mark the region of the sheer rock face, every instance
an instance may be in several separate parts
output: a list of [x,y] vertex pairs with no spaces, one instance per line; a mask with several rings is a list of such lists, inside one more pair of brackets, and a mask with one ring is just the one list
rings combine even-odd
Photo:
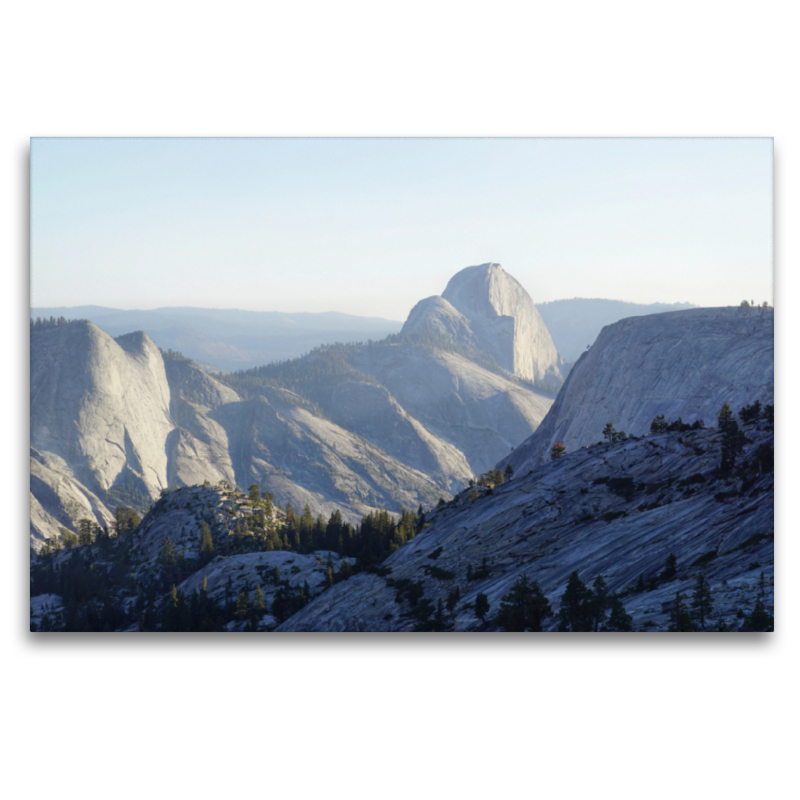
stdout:
[[215,484],[224,479],[234,486],[236,478],[229,451],[230,444],[224,427],[211,417],[212,410],[224,404],[238,402],[240,398],[236,392],[215,380],[194,365],[186,361],[166,360],[165,367],[171,390],[170,412],[173,420],[178,427],[171,433],[167,441],[169,486],[202,484],[205,480]]
[[402,332],[407,334],[426,331],[449,338],[465,347],[479,349],[493,358],[498,365],[520,378],[531,381],[560,377],[558,355],[549,333],[530,296],[521,285],[498,264],[489,263],[464,269],[451,278],[442,296],[424,299],[412,310]]
[[170,391],[162,357],[154,343],[143,333],[128,334],[116,341],[91,323],[80,322],[33,332],[31,340],[31,445],[39,450],[55,454],[65,461],[82,484],[101,493],[107,491],[129,471],[154,498],[167,484],[167,465],[166,440],[175,426],[170,416]]
[[100,526],[110,525],[113,517],[101,500],[78,481],[65,461],[57,456],[47,453],[42,453],[32,448],[30,460],[30,533],[32,545],[37,548],[47,539],[60,538],[60,528],[76,531],[80,520],[88,519]]
[[577,361],[542,425],[507,458],[500,462],[501,467],[510,462],[517,473],[526,471],[548,459],[554,441],[565,443],[567,453],[599,441],[608,422],[629,434],[646,435],[655,416],[663,414],[669,422],[679,417],[689,423],[701,418],[707,426],[716,426],[720,407],[727,401],[734,413],[750,402],[774,403],[774,315],[772,310],[743,310],[736,308],[706,308],[629,318],[603,328],[594,345]]

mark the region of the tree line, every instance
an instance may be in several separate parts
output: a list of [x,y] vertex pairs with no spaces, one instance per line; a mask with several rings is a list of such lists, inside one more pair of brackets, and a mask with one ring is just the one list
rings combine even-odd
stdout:
[[60,326],[68,324],[72,322],[85,322],[89,320],[67,319],[63,316],[56,317],[52,316],[44,318],[37,316],[35,320],[31,316],[30,321],[30,331],[41,330],[47,328]]

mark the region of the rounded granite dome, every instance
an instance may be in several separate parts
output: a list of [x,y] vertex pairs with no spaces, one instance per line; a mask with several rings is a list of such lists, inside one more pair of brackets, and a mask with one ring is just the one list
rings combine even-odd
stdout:
[[530,296],[518,281],[505,271],[500,264],[492,262],[462,269],[450,279],[442,296],[421,301],[411,312],[403,331],[428,329],[439,334],[446,334],[460,343],[475,346],[491,355],[501,367],[526,380],[536,381],[558,373],[559,357],[549,333]]

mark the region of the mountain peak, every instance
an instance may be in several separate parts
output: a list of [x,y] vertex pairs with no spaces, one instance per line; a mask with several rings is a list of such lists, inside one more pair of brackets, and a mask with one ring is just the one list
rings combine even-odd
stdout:
[[461,344],[477,348],[491,355],[498,365],[521,378],[531,381],[541,381],[551,378],[560,383],[559,358],[549,333],[530,296],[523,286],[496,261],[462,269],[451,278],[440,298],[428,298],[413,309],[403,329],[406,333],[429,329],[439,335],[447,335]]

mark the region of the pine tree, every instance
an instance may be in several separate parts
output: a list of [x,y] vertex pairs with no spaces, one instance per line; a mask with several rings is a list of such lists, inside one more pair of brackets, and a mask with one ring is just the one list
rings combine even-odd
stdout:
[[527,576],[523,575],[514,582],[509,593],[503,596],[496,620],[498,626],[508,631],[531,631],[538,632],[542,630],[542,621],[553,614],[548,600],[541,590],[537,581],[530,582]]
[[449,592],[446,605],[448,611],[451,615],[453,613],[457,604],[460,599],[460,590],[458,585],[457,585]]
[[475,603],[475,612],[477,617],[483,622],[485,622],[485,617],[489,610],[490,606],[487,596],[481,592],[476,596]]
[[692,598],[692,605],[694,619],[699,623],[701,629],[705,631],[705,625],[706,619],[712,612],[712,594],[708,583],[702,572],[698,574]]
[[248,591],[242,591],[239,595],[237,601],[235,615],[238,620],[243,620],[249,617],[251,612],[251,606]]
[[214,544],[209,525],[206,521],[203,521],[201,525],[201,535],[199,553],[202,561],[207,562],[213,559],[214,555]]
[[723,431],[733,420],[733,415],[728,403],[725,402],[718,415],[718,428]]
[[759,632],[770,631],[774,629],[774,617],[769,612],[762,600],[758,598],[752,612],[746,616],[742,630],[750,632]]
[[505,468],[504,473],[506,481],[510,481],[514,475],[514,471],[512,466],[509,462]]
[[178,592],[175,584],[173,584],[170,594],[164,606],[162,616],[162,630],[171,632],[186,631],[191,630],[191,617],[185,597],[182,592]]
[[163,566],[167,568],[175,566],[177,562],[177,557],[174,546],[169,536],[165,540],[160,553],[160,561]]
[[559,631],[592,631],[591,592],[580,579],[577,570],[571,574],[566,588],[561,597],[559,614],[560,618]]
[[266,605],[264,595],[260,585],[258,585],[255,591],[254,600],[254,611],[256,616],[259,617],[263,616],[266,612]]
[[744,445],[749,441],[745,435],[739,428],[738,424],[735,420],[731,420],[724,425],[720,424],[722,433],[720,472],[725,473],[734,469],[738,455],[742,453],[744,449]]
[[613,442],[616,431],[612,423],[608,422],[603,430],[603,437],[609,442]]
[[695,630],[691,620],[691,615],[686,607],[683,594],[679,591],[676,594],[670,615],[670,625],[668,630],[672,632],[686,632]]
[[448,630],[448,626],[445,617],[443,602],[441,598],[438,598],[437,607],[433,622],[432,629],[439,632]]
[[170,595],[164,608],[164,612],[162,625],[162,629],[168,631],[177,631],[178,598],[176,585],[173,583]]
[[78,524],[79,532],[79,544],[82,546],[91,545],[94,540],[94,524],[89,519],[81,519]]
[[611,602],[611,612],[608,620],[603,629],[607,631],[630,632],[633,630],[633,621],[631,616],[627,613],[621,600],[617,595],[613,595]]
[[606,613],[610,606],[611,602],[608,592],[607,584],[602,576],[598,576],[595,580],[592,589],[592,594],[590,602],[591,606],[591,612],[594,632],[599,631],[601,623],[604,621]]
[[667,582],[673,581],[677,574],[677,559],[673,552],[670,554],[666,560],[664,569],[660,575],[661,579]]
[[560,442],[555,442],[551,449],[550,455],[551,461],[557,460],[562,457],[565,453],[566,449],[564,443]]
[[658,434],[666,432],[668,428],[668,424],[665,419],[665,416],[662,414],[657,416],[651,421],[650,432],[652,434]]
[[225,585],[225,601],[227,606],[232,600],[233,580],[230,574]]

